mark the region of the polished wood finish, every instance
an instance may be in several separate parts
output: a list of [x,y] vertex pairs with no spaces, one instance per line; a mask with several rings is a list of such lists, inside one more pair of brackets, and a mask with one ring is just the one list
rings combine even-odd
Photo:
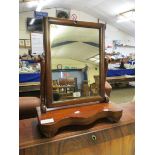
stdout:
[[80,27],[93,28],[100,29],[102,27],[106,28],[106,25],[102,23],[87,22],[83,21],[79,21],[69,20],[51,17],[47,17],[50,24],[53,24],[66,25],[78,27]]
[[[102,75],[104,72],[104,58],[105,42],[104,38],[105,38],[104,34],[105,28],[106,27],[105,24],[88,22],[79,21],[75,21],[71,20],[61,19],[49,17],[44,17],[43,23],[44,29],[44,40],[45,58],[45,81],[45,91],[46,89],[45,98],[45,103],[48,108],[54,107],[57,106],[65,106],[82,103],[88,102],[99,101],[103,102],[106,100],[105,95],[105,86],[104,88],[105,80],[104,75]],[[50,25],[52,24],[64,25],[69,26],[82,27],[98,29],[99,31],[99,49],[100,61],[99,65],[100,71],[100,90],[99,94],[100,98],[98,101],[98,97],[92,99],[92,97],[87,97],[87,99],[83,98],[71,101],[63,101],[59,104],[53,104],[54,101],[52,96],[53,92],[51,85],[52,78],[51,73],[51,63],[52,59],[51,58],[51,54],[50,37]]]
[[40,82],[41,80],[40,85],[40,95],[41,103],[40,108],[41,106],[41,110],[44,114],[46,112],[45,97],[46,93],[45,88],[47,87],[44,86],[45,82],[45,77],[46,79],[45,72],[45,61],[44,57],[43,57],[40,62],[41,70],[41,74],[42,72],[41,77]]
[[104,46],[105,42],[105,26],[103,29],[103,25],[99,30],[100,34],[99,32],[99,44],[100,42],[99,47],[99,53],[100,57],[98,58],[100,58],[99,67],[99,93],[102,98],[104,98],[104,102],[105,100],[105,86],[104,88],[105,82],[105,76],[106,78],[105,71],[105,66],[104,61],[105,63],[105,58],[103,57],[105,57],[104,53],[105,49],[105,44]]
[[51,103],[53,100],[52,92],[53,94],[51,83],[52,83],[51,70],[51,55],[50,48],[51,50],[50,39],[50,26],[48,22],[48,17],[44,17],[43,20],[43,28],[44,36],[43,34],[44,43],[45,59],[45,83],[42,85],[44,85],[45,95],[45,105],[48,107],[50,107]]
[[[42,135],[43,133],[46,137],[50,137],[55,135],[60,128],[65,127],[69,125],[88,125],[95,122],[97,120],[102,118],[106,118],[110,120],[110,122],[118,122],[120,119],[122,115],[122,110],[116,106],[112,106],[111,104],[103,103],[97,103],[99,104],[88,105],[76,107],[66,108],[68,109],[53,110],[52,112],[50,111],[44,114],[42,114],[38,117],[39,119],[39,125]],[[41,121],[46,120],[48,119],[53,119],[53,121],[55,122],[42,124]]]
[[117,138],[113,140],[109,141],[99,144],[93,145],[90,147],[85,148],[78,150],[70,152],[64,153],[64,155],[82,155],[80,154],[85,155],[134,155],[134,142],[135,138],[134,135],[129,135],[121,138]]
[[60,129],[56,135],[56,136],[49,138],[44,138],[40,133],[38,129],[38,122],[37,118],[28,119],[20,120],[19,125],[20,126],[19,131],[19,141],[20,155],[77,155],[122,155],[134,155],[134,125],[135,121],[134,112],[134,106],[133,102],[128,104],[119,104],[119,108],[123,109],[123,114],[119,122],[115,123],[110,123],[105,120],[97,121],[92,125],[88,125],[88,127],[76,126],[72,126],[65,128]]

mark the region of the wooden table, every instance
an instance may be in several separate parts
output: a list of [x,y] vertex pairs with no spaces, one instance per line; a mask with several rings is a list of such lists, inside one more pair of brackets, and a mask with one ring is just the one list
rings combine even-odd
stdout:
[[19,142],[20,155],[122,155],[134,155],[134,128],[135,124],[134,109],[134,103],[129,103],[127,104],[120,104],[120,106],[123,110],[123,114],[121,120],[117,123],[110,123],[105,120],[100,120],[93,124],[86,127],[76,126],[70,126],[60,130],[57,135],[51,138],[45,138],[39,133],[37,126],[37,122],[38,124],[37,118],[26,119],[24,120],[20,120],[19,125],[19,132],[20,140],[19,138],[20,144]]
[[40,89],[40,82],[28,82],[24,83],[19,83],[19,92],[24,92],[35,91],[39,91]]
[[121,83],[128,82],[135,81],[135,76],[116,76],[114,77],[107,77],[106,80],[111,84],[117,83]]

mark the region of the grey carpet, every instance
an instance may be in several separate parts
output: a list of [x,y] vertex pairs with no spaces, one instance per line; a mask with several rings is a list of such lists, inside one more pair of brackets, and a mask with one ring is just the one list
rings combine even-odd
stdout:
[[135,88],[133,87],[127,88],[129,87],[125,88],[116,88],[112,89],[111,96],[110,97],[110,101],[118,104],[122,103],[126,103],[132,100],[133,100],[133,99],[135,95]]

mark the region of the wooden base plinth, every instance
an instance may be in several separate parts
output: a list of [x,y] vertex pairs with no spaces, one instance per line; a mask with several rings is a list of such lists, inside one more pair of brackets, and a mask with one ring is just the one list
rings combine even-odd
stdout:
[[114,123],[119,121],[122,115],[122,110],[119,108],[113,105],[106,103],[96,103],[98,104],[84,105],[84,106],[65,108],[67,109],[52,110],[45,113],[39,114],[38,112],[39,128],[40,130],[43,135],[47,137],[51,137],[55,135],[59,129],[63,127],[72,125],[76,125],[77,127],[83,125],[88,125],[92,123],[93,123],[99,119],[103,118],[107,118],[110,122]]

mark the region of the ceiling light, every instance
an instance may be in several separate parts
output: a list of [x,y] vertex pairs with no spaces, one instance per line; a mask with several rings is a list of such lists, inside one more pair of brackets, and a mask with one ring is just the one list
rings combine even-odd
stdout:
[[117,7],[114,7],[113,10],[111,10],[114,15],[116,15],[122,12],[125,12],[127,10],[133,10],[131,9],[135,8],[135,2],[130,0],[131,1],[127,0],[124,0],[122,4],[121,2],[118,6],[117,4]]
[[32,25],[33,25],[33,24],[35,20],[35,18],[32,18],[29,24]]
[[121,13],[117,16],[118,20],[117,21],[118,23],[122,22],[131,21],[135,21],[135,10],[134,9]]
[[39,11],[37,12],[41,11],[41,10],[43,6],[43,0],[40,0],[37,6],[36,11]]
[[90,61],[96,61],[96,59],[94,58],[89,58]]
[[[36,3],[33,3],[33,0],[32,3],[29,4],[29,7],[32,7],[33,5],[37,5],[36,11],[38,11],[38,12],[41,11],[42,8],[43,6],[43,1],[41,0],[39,2]],[[35,21],[35,18],[32,18],[29,24],[28,24],[33,25],[34,22]],[[38,4],[38,5],[37,4]]]

